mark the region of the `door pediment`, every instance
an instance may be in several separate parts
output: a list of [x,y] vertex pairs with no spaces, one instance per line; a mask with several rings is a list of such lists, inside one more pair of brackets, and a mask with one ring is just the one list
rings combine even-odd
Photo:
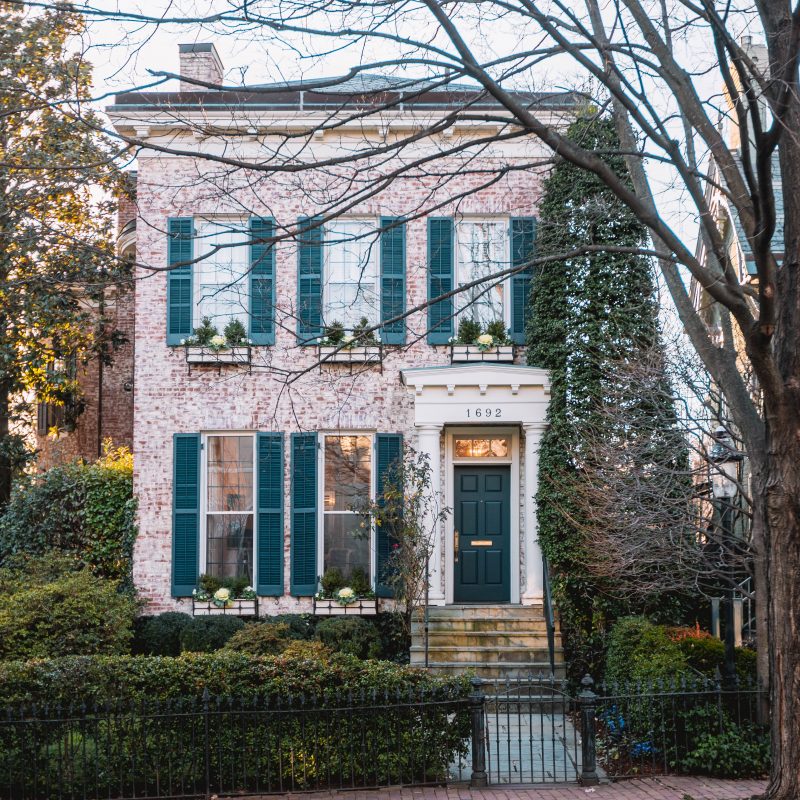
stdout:
[[440,367],[427,367],[407,369],[401,372],[401,380],[413,394],[416,424],[531,424],[544,422],[550,395],[550,380],[548,371],[534,367],[493,364],[478,364]]

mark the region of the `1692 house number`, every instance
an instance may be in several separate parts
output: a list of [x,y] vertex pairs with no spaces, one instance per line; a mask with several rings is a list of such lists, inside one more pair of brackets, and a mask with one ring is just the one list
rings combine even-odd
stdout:
[[466,408],[466,415],[468,419],[483,419],[492,418],[497,419],[502,417],[502,408],[484,407],[477,407],[475,408]]

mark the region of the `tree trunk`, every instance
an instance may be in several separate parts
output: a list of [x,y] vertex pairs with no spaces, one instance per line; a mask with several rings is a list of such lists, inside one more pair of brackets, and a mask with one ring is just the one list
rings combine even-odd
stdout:
[[800,719],[800,579],[800,443],[796,435],[800,425],[796,408],[791,415],[794,424],[770,429],[768,436],[771,456],[767,487],[768,555],[768,576],[771,684],[770,698],[773,752],[772,773],[768,796],[777,800],[796,800],[800,795],[800,737],[797,732]]

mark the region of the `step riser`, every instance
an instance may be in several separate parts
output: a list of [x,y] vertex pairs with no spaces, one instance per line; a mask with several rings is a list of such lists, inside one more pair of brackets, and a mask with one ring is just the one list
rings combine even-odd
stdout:
[[[547,628],[545,620],[498,620],[494,619],[480,620],[452,620],[445,621],[437,619],[429,620],[428,631],[441,631],[488,632],[510,632],[537,633],[546,634]],[[412,625],[412,631],[421,633],[424,629],[424,624],[415,622]]]
[[429,619],[501,619],[518,620],[545,619],[544,610],[540,607],[533,606],[529,607],[513,607],[509,608],[501,607],[429,607],[428,614]]
[[[495,652],[469,653],[460,652],[455,650],[442,650],[431,648],[429,652],[429,661],[461,663],[467,666],[474,664],[489,664],[501,662],[508,662],[524,664],[537,663],[549,663],[549,654],[547,650],[527,650]],[[415,649],[411,653],[411,664],[424,663],[424,649]],[[554,654],[556,663],[562,663],[563,659],[560,653]]]
[[[429,631],[429,641],[440,645],[467,646],[548,646],[547,634],[538,632],[476,631],[458,631],[437,629]],[[418,631],[414,630],[411,634],[415,640],[424,640],[425,635],[423,630]]]
[[[535,669],[531,667],[477,665],[468,670],[470,674],[483,679],[496,679],[501,681],[507,678],[530,679],[535,682],[540,674],[548,680],[550,674],[549,665],[535,665]],[[443,675],[452,675],[463,674],[467,671],[460,665],[447,665],[430,663],[428,668],[431,673]],[[565,677],[565,669],[556,664],[555,675],[555,680],[561,682]]]

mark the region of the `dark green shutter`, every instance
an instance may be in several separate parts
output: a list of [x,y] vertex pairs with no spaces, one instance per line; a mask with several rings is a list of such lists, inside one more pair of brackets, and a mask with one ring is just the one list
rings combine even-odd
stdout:
[[[381,228],[381,244],[380,248],[381,262],[381,320],[388,320],[403,314],[406,308],[405,269],[406,256],[405,252],[406,226],[395,218],[383,217],[380,222]],[[381,338],[384,343],[398,345],[405,344],[405,320],[401,319],[382,327]]]
[[196,586],[199,575],[200,486],[200,434],[175,434],[173,440],[173,531],[172,554],[172,595],[176,597],[190,597]]
[[[179,345],[181,340],[191,335],[193,330],[192,321],[193,309],[192,268],[190,262],[181,266],[170,269],[167,274],[167,345]],[[191,217],[168,218],[168,266],[192,261],[193,256],[193,221]]]
[[[453,290],[454,286],[454,227],[452,218],[428,218],[428,301]],[[428,306],[428,344],[447,344],[454,333],[453,308],[453,298],[451,297]]]
[[293,433],[291,437],[291,573],[290,590],[292,595],[299,596],[313,595],[317,589],[317,433]]
[[312,229],[306,230],[309,225],[318,220],[318,218],[301,217],[298,222],[299,231],[297,240],[298,262],[298,337],[301,343],[319,337],[322,333],[322,310],[323,230],[321,225]]
[[283,462],[283,435],[279,433],[258,433],[257,438],[258,489],[257,496],[257,567],[256,584],[258,596],[281,596],[283,592],[284,538],[283,511],[284,477]]
[[[533,268],[529,266],[523,270],[511,276],[511,339],[518,344],[525,344],[525,325],[529,291]],[[511,222],[511,267],[523,265],[534,257],[536,231],[536,218],[513,218]]]
[[[402,460],[403,440],[402,434],[377,434],[375,447],[376,453],[376,493],[379,501],[385,489],[388,471]],[[381,597],[389,597],[393,596],[393,591],[387,580],[388,561],[390,556],[392,543],[388,526],[376,526],[375,532],[376,540],[376,564],[377,568],[376,587],[376,594]]]
[[274,236],[274,220],[267,218],[250,218],[250,291],[249,295],[250,309],[249,337],[254,345],[274,345],[275,339],[274,308],[275,304],[275,262],[274,243],[267,241]]

